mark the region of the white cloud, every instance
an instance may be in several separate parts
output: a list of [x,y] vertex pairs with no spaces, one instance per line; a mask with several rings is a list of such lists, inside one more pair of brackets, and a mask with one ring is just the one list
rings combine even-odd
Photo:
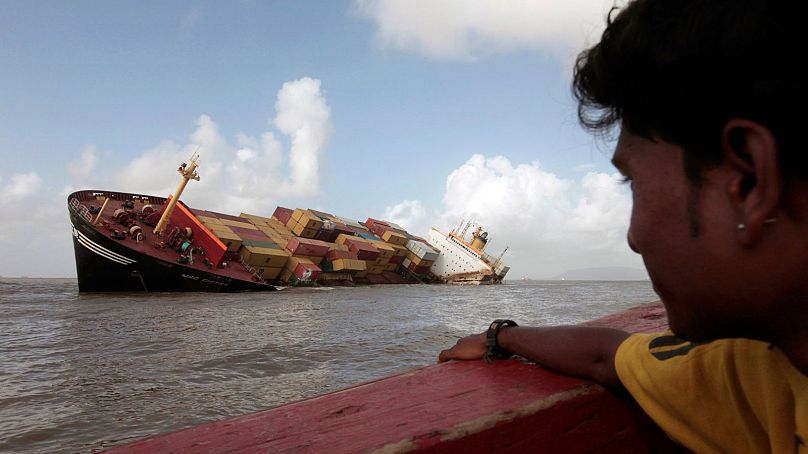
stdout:
[[471,60],[491,54],[524,49],[545,49],[565,58],[573,55],[595,40],[605,24],[605,14],[614,2],[605,0],[443,0],[439,1],[421,0],[355,0],[355,4],[360,13],[371,19],[377,27],[378,38],[383,45],[419,53],[433,59]]
[[31,172],[24,174],[16,174],[11,177],[11,181],[0,189],[0,206],[5,208],[13,206],[22,201],[24,201],[30,197],[35,196],[42,190],[42,180],[36,172]]
[[333,130],[329,107],[321,89],[321,81],[305,77],[284,84],[278,92],[275,106],[277,115],[270,121],[283,134],[289,137],[291,147],[288,151],[289,170],[283,168],[285,149],[273,132],[267,131],[256,137],[241,133],[236,136],[235,144],[231,144],[221,133],[217,124],[209,115],[202,115],[197,119],[196,127],[184,145],[167,139],[119,167],[111,166],[104,171],[95,173],[85,170],[99,165],[94,146],[86,148],[79,159],[68,166],[77,185],[161,195],[172,193],[179,180],[175,168],[195,153],[200,155],[198,172],[201,178],[199,182],[192,182],[183,195],[185,202],[210,209],[231,212],[244,211],[270,213],[279,199],[291,197],[305,198],[318,195],[320,188],[320,161]]
[[[65,269],[72,265],[73,256],[71,248],[69,227],[67,217],[65,194],[46,188],[40,176],[35,172],[11,175],[6,184],[0,188],[0,254],[4,258],[0,263],[0,276],[18,276],[22,275],[50,277],[66,276]],[[7,181],[4,177],[0,181]]]
[[395,205],[386,207],[383,219],[397,224],[409,232],[425,232],[430,226],[425,223],[426,219],[426,211],[421,202],[417,200],[405,200]]
[[98,164],[97,150],[94,145],[87,145],[82,152],[79,160],[69,163],[67,169],[69,175],[76,180],[83,180],[90,176],[96,169]]
[[[471,220],[487,229],[490,239],[488,252],[497,256],[506,246],[511,246],[504,259],[512,268],[512,276],[551,277],[571,269],[616,266],[643,268],[640,258],[629,249],[625,240],[631,207],[630,195],[617,174],[589,173],[579,180],[566,180],[542,168],[537,162],[514,165],[503,156],[488,157],[474,154],[469,160],[448,175],[442,210],[436,215],[437,225],[444,233],[457,227],[462,219]],[[415,201],[407,201],[388,209],[388,214],[394,214],[394,208],[421,203]]]
[[319,160],[321,151],[325,146],[333,130],[330,118],[330,109],[321,92],[321,81],[309,78],[304,78],[296,81],[285,83],[279,92],[276,104],[277,115],[274,122],[281,132],[291,137],[292,145],[289,158],[291,175],[291,181],[287,183],[286,188],[302,196],[316,196],[319,192]]

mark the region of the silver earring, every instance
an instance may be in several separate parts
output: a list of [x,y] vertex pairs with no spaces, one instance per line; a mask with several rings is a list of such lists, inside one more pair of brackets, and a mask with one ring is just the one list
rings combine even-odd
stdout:
[[[776,223],[776,218],[768,218],[770,219],[766,219],[762,222],[765,224],[771,224]],[[740,223],[737,225],[737,229],[740,230],[745,230],[746,226],[744,225],[746,224]]]

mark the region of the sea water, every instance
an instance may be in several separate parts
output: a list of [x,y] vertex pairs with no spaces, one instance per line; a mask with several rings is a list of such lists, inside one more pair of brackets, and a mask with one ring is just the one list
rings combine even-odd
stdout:
[[483,331],[494,318],[510,318],[524,325],[556,325],[582,322],[657,299],[648,281],[597,282],[593,281],[516,281],[497,286],[387,285],[350,288],[287,289],[279,292],[230,294],[78,294],[75,280],[43,279],[0,279],[0,452],[88,452],[205,422],[260,410],[434,363],[440,350],[449,347],[461,336]]

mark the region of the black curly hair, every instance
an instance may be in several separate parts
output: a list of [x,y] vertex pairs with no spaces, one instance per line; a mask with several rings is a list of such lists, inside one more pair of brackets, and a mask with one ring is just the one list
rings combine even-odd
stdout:
[[806,0],[635,0],[622,9],[612,8],[599,43],[578,55],[574,71],[573,92],[578,101],[579,120],[586,129],[606,132],[617,125],[645,138],[658,139],[681,146],[685,152],[685,172],[696,185],[704,169],[722,161],[721,135],[724,126],[731,118],[744,118],[761,123],[772,131],[777,140],[781,167],[785,175],[806,179],[806,153],[799,147],[804,111],[808,108],[805,71],[808,61],[808,6]]

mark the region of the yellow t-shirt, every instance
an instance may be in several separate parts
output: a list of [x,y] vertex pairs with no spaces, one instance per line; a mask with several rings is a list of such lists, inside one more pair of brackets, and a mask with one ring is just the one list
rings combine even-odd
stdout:
[[781,351],[766,343],[745,339],[727,339],[704,343],[687,342],[669,333],[634,334],[620,345],[615,359],[617,372],[622,383],[645,411],[671,438],[697,453],[719,452],[744,453],[808,453],[808,378],[795,368]]

